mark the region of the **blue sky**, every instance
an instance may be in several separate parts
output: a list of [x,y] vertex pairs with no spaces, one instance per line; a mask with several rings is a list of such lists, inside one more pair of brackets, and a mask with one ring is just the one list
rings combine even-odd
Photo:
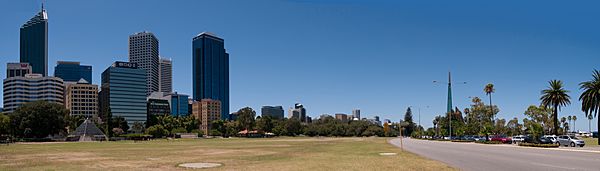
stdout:
[[[454,81],[469,83],[454,86],[454,105],[462,109],[470,104],[470,95],[484,98],[483,85],[493,83],[497,87],[492,101],[502,109],[498,117],[523,119],[526,106],[539,103],[540,91],[546,87],[551,79],[562,79],[572,98],[572,105],[563,108],[559,116],[578,115],[577,129],[588,130],[588,123],[580,109],[578,83],[590,79],[593,68],[600,69],[600,31],[598,1],[510,1],[494,2],[472,1],[242,1],[178,1],[138,0],[124,1],[108,0],[98,1],[57,0],[46,3],[49,19],[49,74],[58,60],[74,60],[93,66],[94,83],[100,83],[100,73],[116,60],[127,61],[127,35],[146,30],[154,33],[160,41],[160,55],[173,59],[173,74],[174,89],[181,93],[191,94],[191,39],[202,31],[210,31],[225,39],[225,45],[230,55],[230,77],[231,111],[248,105],[259,112],[262,105],[281,105],[287,109],[297,102],[304,103],[309,115],[315,117],[321,114],[350,113],[353,108],[361,108],[363,117],[372,117],[376,115],[396,121],[402,118],[408,106],[421,106],[421,124],[431,126],[431,118],[446,111],[446,84],[432,84],[433,80],[446,81],[448,71],[452,71]],[[5,62],[19,61],[19,27],[40,10],[40,0],[0,1],[0,49],[1,77],[5,78]],[[591,123],[596,130],[595,118]],[[416,108],[414,120],[418,120]]]

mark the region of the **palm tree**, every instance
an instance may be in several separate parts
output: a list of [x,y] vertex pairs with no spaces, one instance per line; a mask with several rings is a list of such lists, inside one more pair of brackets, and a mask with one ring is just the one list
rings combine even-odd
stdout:
[[[569,115],[567,118],[569,125],[571,125],[572,118],[573,117]],[[569,130],[566,131],[569,132]]]
[[587,115],[587,117],[589,121],[589,131],[591,134],[591,121],[592,121],[594,116],[592,115]]
[[574,114],[574,116],[572,116],[573,124],[573,131],[576,131],[576,122],[577,118]]
[[554,122],[554,129],[553,131],[555,135],[558,135],[558,130],[559,126],[558,121],[558,112],[560,109],[560,107],[570,104],[570,97],[567,93],[570,91],[564,89],[563,86],[562,81],[558,80],[553,80],[549,81],[550,86],[546,89],[541,91],[542,96],[540,98],[542,106],[547,107],[551,105],[553,108],[554,112],[553,116]]
[[492,102],[492,93],[494,93],[495,92],[494,85],[490,83],[488,83],[484,88],[484,92],[489,96],[490,104],[490,109],[492,118],[492,122],[494,119],[494,114]]
[[[588,116],[588,119],[591,118],[590,115],[594,115],[594,117],[598,117],[598,111],[600,111],[600,71],[596,70],[595,69],[592,75],[592,80],[580,83],[580,89],[584,91],[580,96],[579,99],[582,103],[582,111],[585,112],[586,116]],[[600,125],[600,120],[598,120],[598,124]],[[600,142],[599,140],[598,143],[600,146]],[[600,140],[600,136],[599,139]]]
[[437,127],[436,127],[440,119],[440,116],[436,116],[434,120],[433,119],[434,128],[436,136],[437,136],[438,130],[437,132]]
[[560,121],[563,128],[562,131],[563,134],[565,134],[567,127],[567,118],[565,117],[561,117]]

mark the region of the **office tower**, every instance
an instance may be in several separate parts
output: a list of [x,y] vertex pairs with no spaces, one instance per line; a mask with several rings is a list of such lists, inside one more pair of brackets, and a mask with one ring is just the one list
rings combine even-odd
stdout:
[[192,45],[192,55],[193,69],[192,74],[193,88],[193,99],[197,101],[208,98],[221,101],[222,108],[221,111],[221,116],[223,120],[227,119],[229,112],[229,56],[224,47],[224,40],[211,33],[204,32],[193,38]]
[[298,103],[297,102],[294,106],[294,108],[290,108],[290,110],[288,116],[289,119],[295,118],[304,123],[305,121],[306,123],[306,110],[303,106],[302,104]]
[[118,61],[114,63],[103,72],[101,78],[100,105],[101,114],[104,118],[109,109],[114,117],[120,116],[124,118],[131,127],[134,122],[145,122],[147,118],[146,83],[146,71],[138,67],[136,63],[122,62]]
[[27,63],[7,63],[7,78],[14,77],[23,77],[27,74],[33,73],[32,72],[32,66]]
[[62,79],[55,77],[45,77],[40,74],[26,74],[24,77],[20,76],[11,77],[4,79],[3,84],[3,93],[4,111],[9,113],[14,111],[23,104],[28,102],[39,101],[41,100],[59,104],[64,106],[64,84]]
[[348,120],[348,116],[347,114],[339,113],[337,114],[335,114],[335,118],[342,121],[343,122],[347,122]]
[[97,116],[98,116],[98,85],[91,84],[82,78],[77,82],[65,82],[65,104],[66,108],[70,110],[70,115],[75,116],[83,116],[87,118],[91,118]]
[[164,58],[160,58],[159,65],[159,86],[160,92],[171,93],[172,91],[172,61],[169,59]]
[[204,135],[209,135],[211,128],[211,123],[216,120],[220,120],[221,118],[221,104],[219,100],[207,99],[202,99],[199,101],[195,101],[193,104],[192,108],[193,116],[199,120],[200,126],[200,130],[204,132]]
[[149,98],[147,102],[147,112],[148,116],[155,115],[169,115],[171,114],[171,110],[169,101],[168,100],[160,99]]
[[146,93],[147,96],[154,92],[159,91],[159,44],[158,40],[153,33],[148,32],[144,31],[145,32],[139,32],[129,36],[129,62],[137,63],[139,69],[145,69],[146,73],[147,88]]
[[360,116],[361,118],[360,113],[360,109],[354,109],[353,111],[352,109],[352,114],[353,120],[360,120]]
[[274,119],[283,119],[284,117],[284,111],[282,106],[262,106],[261,111],[261,117],[270,116]]
[[48,76],[48,18],[46,10],[42,7],[41,11],[24,24],[22,26],[20,29],[20,63],[29,63],[32,67],[32,73],[37,73],[42,75],[42,77]]
[[176,92],[173,93],[155,92],[148,97],[148,99],[158,99],[167,100],[170,105],[171,109],[169,113],[173,116],[188,116],[190,113],[188,108],[189,104],[189,96],[184,94],[180,94]]
[[77,82],[81,80],[79,79],[85,79],[87,83],[92,83],[92,66],[86,65],[81,65],[80,62],[64,61],[58,61],[56,66],[54,70],[54,76],[63,79],[63,81],[68,82]]

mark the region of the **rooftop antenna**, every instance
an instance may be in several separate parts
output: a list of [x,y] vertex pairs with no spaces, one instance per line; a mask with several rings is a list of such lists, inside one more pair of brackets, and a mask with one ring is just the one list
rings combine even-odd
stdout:
[[44,6],[45,0],[42,0],[41,5],[42,12],[44,10]]

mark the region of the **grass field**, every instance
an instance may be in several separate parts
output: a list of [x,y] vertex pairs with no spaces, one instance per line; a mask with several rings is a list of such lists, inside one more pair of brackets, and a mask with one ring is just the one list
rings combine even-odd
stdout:
[[[249,139],[232,138],[228,139],[160,140],[141,142],[124,141],[116,142],[47,143],[0,145],[0,170],[190,170],[177,167],[178,164],[192,162],[214,162],[223,164],[223,166],[204,170],[455,170],[445,164],[420,157],[411,153],[402,152],[397,148],[387,143],[390,138],[291,138]],[[384,152],[398,153],[398,155],[386,156],[378,155]]]
[[586,146],[598,146],[598,138],[582,138],[584,141]]

